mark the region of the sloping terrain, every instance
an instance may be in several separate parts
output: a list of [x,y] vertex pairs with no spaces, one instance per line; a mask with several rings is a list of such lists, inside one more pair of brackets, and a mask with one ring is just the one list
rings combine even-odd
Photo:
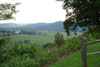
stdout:
[[[70,56],[65,57],[67,58],[62,59],[54,64],[55,65],[50,65],[50,67],[82,67],[81,53],[81,51],[78,51],[74,53]],[[99,54],[97,55],[87,57],[88,67],[94,67],[95,66],[96,67],[100,67],[100,55]],[[100,51],[100,43],[92,45],[91,45],[87,47],[87,53],[93,52]]]
[[54,31],[64,31],[63,22],[64,21],[56,21],[58,22],[50,23],[39,23],[33,24],[21,25],[12,23],[8,23],[0,24],[0,28],[4,28],[8,29],[12,30],[10,29],[19,30],[41,30]]

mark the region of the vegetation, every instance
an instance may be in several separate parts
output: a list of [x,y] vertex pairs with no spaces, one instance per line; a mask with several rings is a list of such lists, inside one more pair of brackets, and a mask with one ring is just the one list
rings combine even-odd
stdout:
[[[42,67],[55,62],[57,59],[57,57],[61,56],[63,53],[63,55],[68,54],[73,51],[79,50],[78,49],[80,46],[80,44],[78,40],[73,39],[71,43],[71,39],[67,39],[69,40],[64,41],[68,43],[64,44],[63,42],[63,46],[59,46],[54,44],[55,43],[48,43],[48,45],[47,45],[48,47],[45,47],[33,44],[23,45],[25,44],[9,43],[9,44],[7,43],[1,47],[3,49],[0,49],[0,67],[15,67],[13,66],[18,67],[25,67],[29,66],[36,67]],[[74,43],[76,44],[73,44]]]
[[[36,32],[35,36],[34,34],[32,35],[26,34],[22,34],[10,35],[11,41],[11,42],[15,42],[20,44],[24,44],[25,39],[26,40],[29,40],[31,44],[32,43],[33,43],[37,45],[42,45],[48,43],[48,42],[53,43],[54,41],[54,37],[56,33],[57,32],[50,31],[52,32],[44,31],[34,31]],[[63,34],[65,40],[67,37],[65,32],[61,32],[61,34]]]
[[6,44],[9,40],[9,34],[3,34],[1,35],[0,36],[0,47],[1,47]]
[[8,3],[0,3],[0,20],[4,20],[13,19],[13,17],[14,19],[13,14],[15,14],[19,11],[16,10],[16,5],[19,5],[19,3],[12,4]]
[[[47,25],[47,27],[41,24],[38,24],[41,26],[40,29],[43,28],[43,30],[46,30],[45,27],[47,28],[48,26],[49,31],[40,31],[34,32],[31,27],[30,30],[21,30],[16,32],[16,30],[1,30],[0,35],[0,67],[49,67],[47,66],[54,67],[80,67],[82,66],[81,59],[81,54],[80,50],[81,46],[81,42],[80,35],[76,36],[68,36],[67,37],[63,34],[66,34],[62,32],[61,33],[51,32],[52,29],[54,30],[55,26],[58,30],[56,23],[54,25],[50,24],[51,25]],[[100,23],[100,18],[99,14],[100,12],[99,8],[100,1],[98,0],[93,1],[91,0],[84,0],[86,1],[80,0],[64,0],[64,9],[66,9],[67,13],[67,18],[64,23],[64,26],[68,35],[70,34],[70,31],[74,31],[76,33],[77,28],[79,27],[83,27],[83,30],[87,29],[88,32],[84,32],[82,35],[87,37],[87,40],[90,41],[98,39],[100,39],[100,31],[99,33],[100,28],[99,27]],[[7,4],[0,4],[0,12],[1,10],[0,16],[0,20],[5,20],[12,19],[13,17],[12,15],[17,12],[16,9],[15,10],[17,4],[9,4],[5,3]],[[98,55],[94,56],[88,57],[88,66],[92,67],[95,66],[97,67],[100,66],[99,58],[100,56]],[[100,44],[94,44],[96,45],[89,46],[87,52],[91,52],[98,51],[100,47],[97,45],[100,45]],[[69,56],[57,62],[57,60],[61,58],[62,57],[67,56],[65,55]],[[9,35],[8,33],[10,33],[10,37]],[[61,24],[62,23],[58,24],[61,25]],[[90,13],[91,11],[91,15]],[[60,31],[62,31],[61,29]],[[94,48],[95,46],[95,50]],[[30,25],[29,26],[30,28]],[[51,27],[52,25],[52,28]],[[56,62],[58,63],[55,63]]]
[[[71,54],[72,55],[68,56],[60,61],[59,61],[53,65],[50,65],[50,67],[81,67],[82,65],[81,54],[81,50],[80,50],[76,52]],[[99,60],[100,55],[93,55],[95,56],[91,56],[87,57],[88,65],[88,67],[95,67],[93,66],[98,67],[100,66],[100,61],[99,63],[100,58]],[[87,53],[96,52],[96,51],[100,51],[99,47],[100,49],[100,44],[98,43],[93,45],[87,46]],[[89,35],[84,34],[86,37],[87,35],[87,40],[89,41],[96,40],[96,37],[95,39],[92,35],[91,37],[91,34],[87,34]]]
[[83,28],[83,30],[89,29],[87,30],[91,33],[98,32],[100,33],[99,31],[100,29],[100,8],[99,3],[100,5],[100,0],[94,0],[96,1],[90,0],[63,0],[64,4],[64,9],[65,9],[67,14],[66,15],[66,20],[64,22],[64,27],[66,31],[68,34],[69,36],[71,30],[72,31],[76,32],[76,31],[78,28],[79,27]]
[[56,45],[61,46],[63,43],[64,45],[64,38],[62,34],[58,33],[55,35],[55,44],[58,44]]

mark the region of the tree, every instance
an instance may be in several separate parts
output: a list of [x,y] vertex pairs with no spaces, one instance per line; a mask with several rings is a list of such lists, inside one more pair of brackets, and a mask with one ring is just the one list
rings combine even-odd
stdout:
[[[0,20],[8,20],[8,19],[13,19],[14,17],[13,17],[13,14],[16,14],[18,11],[16,10],[16,5],[19,5],[19,3],[11,4],[10,3],[0,3]],[[10,39],[7,37],[8,35],[5,35],[5,34],[3,35],[4,37],[2,38],[2,36],[0,36],[0,47],[3,45]],[[6,32],[6,31],[2,31],[2,32]],[[0,34],[1,35],[1,34]]]
[[82,29],[84,30],[88,29],[88,32],[92,32],[91,33],[95,32],[99,32],[100,34],[100,0],[63,0],[64,4],[63,7],[66,11],[67,15],[66,13],[66,18],[64,22],[64,27],[68,35],[70,34],[70,30],[71,31],[77,32],[75,31],[79,28],[78,27],[84,28]]
[[64,45],[64,38],[62,34],[58,33],[55,35],[55,44],[58,44],[56,45],[61,46],[63,43]]
[[15,14],[19,11],[16,10],[16,5],[19,5],[20,3],[11,4],[9,3],[0,3],[0,20],[4,20],[13,19],[13,17],[14,19],[13,14]]

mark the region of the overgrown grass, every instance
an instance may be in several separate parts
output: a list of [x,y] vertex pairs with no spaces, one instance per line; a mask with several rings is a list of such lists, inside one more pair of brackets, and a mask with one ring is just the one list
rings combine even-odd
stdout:
[[[25,40],[29,40],[31,44],[32,43],[33,45],[33,43],[37,45],[41,45],[45,44],[49,42],[54,42],[54,37],[57,32],[51,31],[52,32],[44,31],[37,31],[43,33],[40,35],[41,34],[33,35],[26,35],[22,34],[18,35],[11,35],[10,38],[12,42],[18,42],[16,43],[20,42],[21,42],[22,45],[24,41]],[[62,35],[63,33],[64,39],[71,38],[75,36],[72,32],[72,35],[71,36],[67,36],[65,32],[60,32]],[[78,35],[81,35],[81,33],[78,33]],[[44,34],[46,35],[43,35]],[[19,44],[20,44],[21,43],[19,43]]]
[[[20,42],[24,42],[24,40],[29,40],[31,44],[32,43],[33,43],[37,45],[41,45],[45,44],[49,42],[54,42],[54,37],[57,32],[51,31],[52,32],[44,31],[39,31],[37,32],[41,32],[41,34],[31,35],[26,35],[22,34],[18,35],[11,35],[10,37],[12,42],[18,42],[16,43]],[[61,32],[59,33],[63,34],[63,35],[66,40],[67,36],[65,32]]]
[[[52,67],[82,67],[81,55],[81,51],[77,51],[77,52],[70,54],[72,55],[65,58],[60,61],[59,61],[53,65],[49,66]],[[93,66],[98,67],[100,66],[100,61],[99,63],[100,59],[100,55],[93,55],[95,56],[90,56],[87,58],[88,62],[88,67],[95,67]],[[93,44],[95,45],[88,46],[87,50],[88,48],[87,53],[94,52],[99,50],[100,52],[100,44]]]
[[[71,55],[65,58],[60,61],[59,61],[53,65],[48,66],[51,67],[82,67],[82,62],[81,58],[82,60],[81,55],[81,50],[80,50],[76,52],[71,54]],[[99,63],[100,59],[100,55],[99,54],[97,55],[87,57],[87,59],[88,67],[95,67],[93,66],[97,67],[100,67],[100,61]],[[96,52],[96,51],[100,51],[100,43],[96,43],[98,44],[88,45],[87,48],[87,53]],[[84,35],[86,36],[88,41],[92,41],[97,39],[95,38],[91,35]],[[73,49],[75,47],[74,45]],[[72,40],[71,39],[71,41],[72,41]],[[69,41],[69,43],[70,43],[70,42]],[[74,43],[73,42],[73,44],[74,44]],[[71,45],[70,44],[70,46],[71,46]]]
[[67,43],[62,45],[63,46],[57,46],[57,45],[52,47],[44,48],[41,46],[42,47],[33,44],[29,45],[12,44],[1,46],[3,47],[1,48],[0,49],[0,67],[30,67],[28,66],[35,67],[42,67],[46,65],[46,64],[50,64],[55,62],[57,59],[57,57],[61,56],[63,53],[63,55],[69,53],[73,51],[76,51],[80,45],[79,40],[72,40],[71,42],[71,39],[66,40]]

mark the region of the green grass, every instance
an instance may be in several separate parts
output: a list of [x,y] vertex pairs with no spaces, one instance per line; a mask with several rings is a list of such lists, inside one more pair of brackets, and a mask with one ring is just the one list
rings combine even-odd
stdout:
[[[53,32],[44,31],[40,31],[41,33],[41,35],[36,34],[38,35],[26,35],[22,34],[18,35],[11,35],[10,37],[12,42],[17,42],[22,41],[23,42],[25,40],[29,40],[30,42],[30,43],[38,45],[42,45],[47,43],[50,42],[54,42],[54,37],[56,33],[56,32],[51,31]],[[65,38],[67,37],[65,32],[61,32],[61,34],[63,34]],[[43,36],[43,34],[44,34],[44,35]]]
[[19,41],[30,40],[30,42],[38,45],[44,44],[49,42],[53,42],[53,37],[51,38],[45,36],[35,35],[11,35],[10,39],[11,37],[11,41],[13,41],[14,43],[14,41],[18,42]]
[[[65,58],[60,61],[59,61],[53,65],[50,65],[50,67],[82,67],[81,55],[81,51],[77,51],[77,52],[72,54],[72,55]],[[97,55],[87,57],[87,59],[88,67],[95,67],[93,66],[98,67],[100,67],[100,55],[99,54]],[[100,51],[100,44],[98,43],[99,44],[89,45],[87,48],[87,53],[98,51]]]
[[[23,34],[19,35],[11,35],[10,37],[12,42],[16,42],[15,41],[17,42],[26,40],[30,40],[32,42],[27,44],[29,45],[25,45],[22,43],[23,44],[19,43],[13,43],[9,42],[4,45],[0,48],[0,67],[30,67],[28,66],[33,67],[44,67],[45,64],[49,64],[54,63],[57,59],[57,57],[61,56],[63,54],[70,54],[68,53],[78,50],[76,49],[80,47],[80,40],[69,39],[65,40],[65,44],[61,45],[63,46],[57,46],[55,43],[55,46],[47,47],[49,48],[44,48],[41,46],[40,45],[50,42],[53,42],[54,40],[54,35],[57,33],[55,32],[42,32],[47,34],[45,35],[21,35]],[[64,35],[66,35],[63,31],[62,34],[63,34],[65,38],[68,38]],[[76,56],[80,57],[77,53]],[[71,57],[69,60],[70,62]],[[77,59],[78,58],[74,59],[77,60]],[[68,65],[70,63],[69,61]],[[72,62],[71,64],[73,64]],[[37,46],[38,45],[40,46]]]
[[[25,40],[29,40],[30,42],[30,43],[38,45],[42,45],[47,43],[50,42],[54,42],[54,37],[57,32],[53,31],[50,32],[46,31],[38,31],[36,32],[41,32],[41,35],[36,34],[38,35],[26,35],[22,34],[18,35],[11,35],[10,37],[12,42],[17,42],[22,41],[23,42]],[[63,35],[65,39],[69,38],[73,38],[71,37],[75,36],[72,32],[72,35],[70,36],[66,36],[68,35],[64,32],[60,32],[62,35],[63,33]],[[79,36],[81,33],[78,33]]]

